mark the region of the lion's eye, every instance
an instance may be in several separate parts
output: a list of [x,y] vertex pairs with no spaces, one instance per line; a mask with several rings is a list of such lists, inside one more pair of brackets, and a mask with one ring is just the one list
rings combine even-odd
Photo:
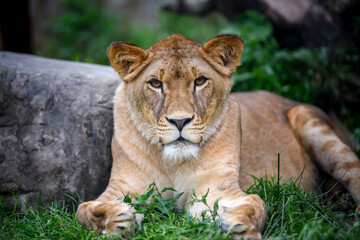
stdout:
[[195,78],[194,84],[195,82],[195,86],[200,86],[204,84],[207,80],[207,78],[203,76],[198,77],[196,80]]
[[152,87],[157,88],[161,88],[162,86],[162,82],[155,78],[153,78],[149,81],[148,82]]

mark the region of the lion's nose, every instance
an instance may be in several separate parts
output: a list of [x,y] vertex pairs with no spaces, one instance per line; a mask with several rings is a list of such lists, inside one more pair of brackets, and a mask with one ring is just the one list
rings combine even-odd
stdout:
[[193,120],[194,116],[190,118],[180,118],[182,119],[168,118],[166,116],[167,121],[172,124],[176,126],[180,132],[181,132],[184,126],[189,123]]

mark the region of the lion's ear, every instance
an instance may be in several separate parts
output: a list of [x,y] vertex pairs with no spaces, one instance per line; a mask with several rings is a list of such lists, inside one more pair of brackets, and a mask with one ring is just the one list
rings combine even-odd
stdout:
[[217,36],[209,41],[203,45],[203,50],[207,53],[206,57],[212,65],[227,75],[232,75],[236,70],[236,69],[240,64],[240,60],[243,49],[243,40],[238,36],[234,34],[223,34]]
[[113,42],[108,48],[107,55],[111,65],[115,71],[119,73],[120,77],[123,79],[128,75],[132,73],[139,68],[146,59],[148,55],[146,51],[139,47],[133,44],[126,42]]

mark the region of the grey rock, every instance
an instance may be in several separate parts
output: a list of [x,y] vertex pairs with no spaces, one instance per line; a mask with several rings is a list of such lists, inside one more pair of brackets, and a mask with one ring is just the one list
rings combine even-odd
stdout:
[[116,88],[121,80],[111,67],[99,65],[49,59],[35,56],[5,52],[0,52],[0,196],[4,196],[3,202],[6,209],[12,209],[18,200],[18,210],[23,210],[28,204],[37,208],[39,196],[46,206],[53,201],[71,200],[67,195],[83,201],[94,199],[105,190],[109,177],[111,166],[111,139],[113,131],[112,100]]

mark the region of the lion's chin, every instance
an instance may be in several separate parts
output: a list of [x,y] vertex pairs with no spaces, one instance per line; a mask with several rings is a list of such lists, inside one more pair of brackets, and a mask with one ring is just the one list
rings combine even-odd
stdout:
[[170,143],[171,144],[164,145],[163,154],[163,159],[174,164],[180,163],[181,162],[185,160],[193,159],[197,159],[199,155],[200,149],[198,145],[190,142],[188,141],[177,141]]

